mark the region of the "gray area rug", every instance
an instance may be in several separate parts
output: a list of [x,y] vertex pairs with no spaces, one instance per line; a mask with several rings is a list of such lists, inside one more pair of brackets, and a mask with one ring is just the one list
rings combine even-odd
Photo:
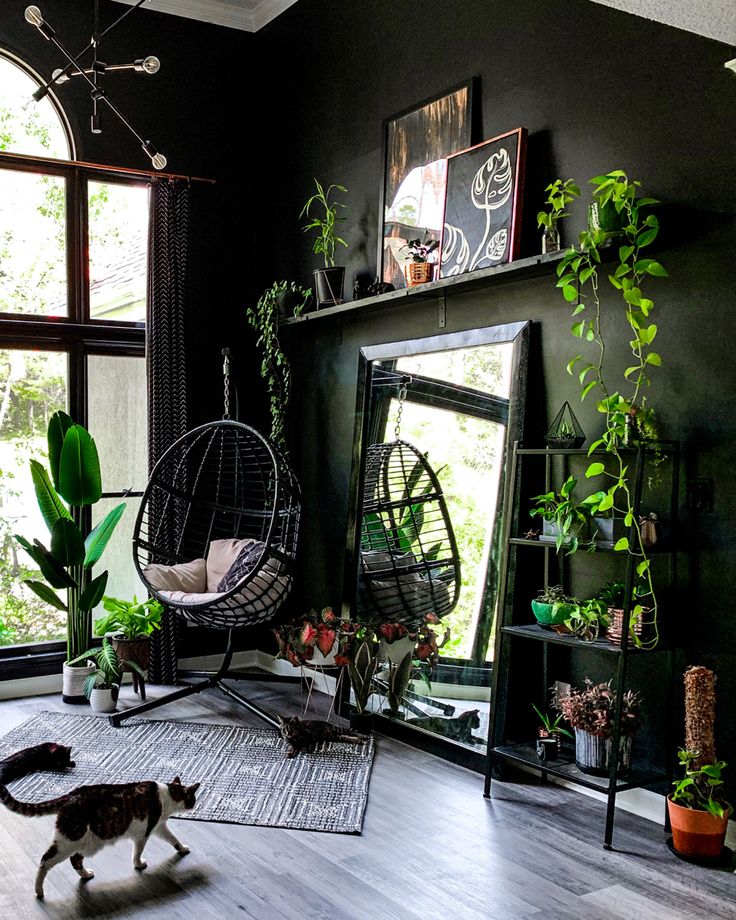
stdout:
[[301,753],[292,759],[285,758],[285,743],[274,729],[135,719],[116,729],[103,717],[41,712],[0,739],[0,759],[22,748],[49,741],[70,745],[76,766],[65,774],[47,773],[32,774],[8,785],[15,797],[28,801],[40,801],[60,795],[84,784],[119,783],[147,780],[170,782],[177,774],[185,785],[201,781],[195,809],[180,818],[339,833],[361,833],[374,750],[373,738],[363,744],[331,742],[317,746],[314,753]]

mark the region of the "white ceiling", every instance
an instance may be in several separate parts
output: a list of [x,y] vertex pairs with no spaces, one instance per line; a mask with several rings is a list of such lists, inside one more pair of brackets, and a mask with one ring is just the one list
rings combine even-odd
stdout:
[[[732,0],[646,0],[592,0],[597,3],[711,38],[732,45],[736,45],[736,3]],[[296,0],[147,0],[143,8],[150,9],[250,32],[255,32],[296,2]],[[121,3],[134,4],[137,0],[115,0]]]
[[736,45],[736,2],[732,0],[657,0],[592,0],[597,3],[685,30],[732,45]]
[[[147,0],[142,9],[149,9],[254,33],[296,2],[296,0]],[[136,0],[115,0],[133,6]]]

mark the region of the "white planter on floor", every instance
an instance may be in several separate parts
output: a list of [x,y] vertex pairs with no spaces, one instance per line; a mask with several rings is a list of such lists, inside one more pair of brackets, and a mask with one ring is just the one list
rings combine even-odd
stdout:
[[90,699],[90,704],[93,711],[103,713],[111,713],[116,711],[116,694],[113,688],[96,688],[91,692]]
[[84,684],[88,676],[95,672],[96,666],[94,662],[89,662],[85,665],[71,667],[67,663],[63,663],[63,701],[67,703],[85,705],[89,702],[84,694]]

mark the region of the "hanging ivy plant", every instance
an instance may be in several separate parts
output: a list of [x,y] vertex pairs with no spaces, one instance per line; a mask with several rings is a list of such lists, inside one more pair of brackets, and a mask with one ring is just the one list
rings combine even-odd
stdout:
[[286,452],[285,429],[286,410],[290,399],[291,383],[291,374],[289,362],[281,347],[278,332],[278,303],[281,296],[288,292],[296,295],[302,300],[294,307],[294,316],[300,315],[309,304],[313,292],[293,282],[280,281],[275,283],[263,293],[254,307],[247,307],[246,318],[257,334],[256,346],[263,352],[260,371],[267,388],[271,421],[270,439],[282,452]]
[[[667,272],[660,262],[646,256],[643,251],[653,243],[659,233],[659,222],[650,209],[658,203],[654,198],[639,197],[640,182],[630,179],[623,170],[614,170],[589,181],[595,187],[591,196],[600,209],[613,207],[621,219],[622,229],[614,233],[591,227],[579,235],[580,248],[573,247],[566,252],[557,270],[559,287],[565,299],[572,307],[571,335],[590,346],[593,352],[592,360],[579,353],[567,363],[568,374],[577,375],[582,401],[591,394],[598,396],[597,409],[604,417],[603,434],[590,445],[589,454],[603,449],[614,459],[612,469],[599,462],[591,462],[586,471],[586,478],[603,477],[610,481],[598,510],[621,514],[633,537],[620,538],[613,548],[637,557],[635,595],[636,602],[631,612],[631,625],[645,609],[637,600],[645,598],[652,608],[655,625],[653,638],[645,644],[631,631],[636,645],[652,648],[658,643],[657,602],[649,558],[634,505],[629,476],[629,459],[623,449],[655,435],[655,412],[647,405],[645,393],[651,382],[651,373],[662,365],[662,357],[653,347],[659,328],[652,318],[655,304],[644,288],[652,278],[667,277]],[[621,297],[625,320],[630,332],[631,361],[617,385],[613,386],[606,376],[606,339],[601,307],[601,279],[605,276]],[[603,269],[601,250],[618,237],[620,243],[616,258]]]

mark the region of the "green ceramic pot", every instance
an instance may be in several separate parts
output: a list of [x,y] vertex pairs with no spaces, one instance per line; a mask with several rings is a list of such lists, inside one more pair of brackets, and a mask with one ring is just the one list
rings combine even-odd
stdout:
[[535,599],[531,603],[532,610],[537,621],[542,627],[550,627],[563,624],[566,612],[564,608],[560,609],[554,612],[554,605],[541,602]]

